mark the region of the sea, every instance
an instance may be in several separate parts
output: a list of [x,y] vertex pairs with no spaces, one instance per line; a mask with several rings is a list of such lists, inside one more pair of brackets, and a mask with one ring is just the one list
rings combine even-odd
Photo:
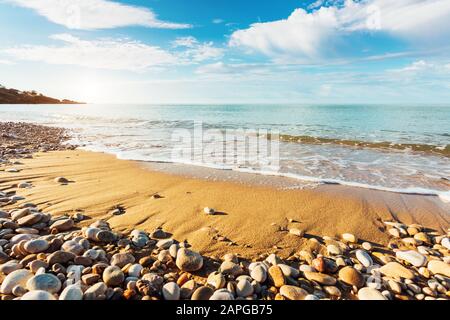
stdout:
[[400,193],[436,195],[446,202],[450,202],[450,105],[363,105],[251,104],[216,105],[87,104],[83,105],[0,105],[0,121],[29,122],[67,128],[71,138],[70,142],[79,145],[82,149],[113,154],[122,159],[142,161],[152,163],[180,164],[267,176],[277,176],[307,182],[345,185]]

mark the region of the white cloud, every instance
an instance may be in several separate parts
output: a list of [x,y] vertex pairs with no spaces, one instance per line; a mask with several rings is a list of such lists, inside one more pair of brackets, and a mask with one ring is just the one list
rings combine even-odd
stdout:
[[52,39],[63,41],[65,45],[59,46],[22,46],[3,50],[3,52],[10,55],[20,60],[44,62],[50,64],[74,65],[104,69],[119,70],[130,70],[137,71],[146,69],[152,67],[176,63],[177,59],[174,55],[158,47],[146,45],[140,42],[127,40],[117,40],[105,39],[88,41],[79,39],[68,34],[52,35]]
[[198,45],[198,41],[195,37],[191,36],[186,36],[188,37],[179,37],[172,42],[172,45],[175,47],[185,47],[192,48]]
[[153,11],[147,8],[122,4],[113,1],[105,0],[80,0],[76,1],[70,0],[5,0],[16,5],[34,10],[40,15],[46,18],[51,22],[62,25],[70,29],[104,29],[136,25],[154,28],[177,29],[190,28],[191,25],[163,21],[159,20]]
[[392,69],[386,71],[391,74],[396,74],[404,76],[413,76],[431,74],[435,76],[442,75],[448,75],[450,70],[450,64],[448,64],[448,61],[438,61],[430,62],[423,60],[414,61],[414,62],[402,68]]
[[244,48],[253,52],[258,52],[278,60],[283,60],[295,58],[299,61],[309,61],[340,54],[339,47],[352,45],[344,40],[352,34],[384,32],[394,37],[415,43],[448,43],[448,31],[450,27],[450,0],[365,0],[358,2],[348,0],[342,5],[323,6],[316,10],[309,12],[303,9],[297,9],[286,19],[271,22],[255,23],[248,28],[236,31],[230,37],[230,46]]
[[84,40],[69,34],[57,34],[49,37],[53,39],[62,42],[62,45],[55,46],[39,45],[26,45],[0,50],[1,53],[9,55],[15,59],[28,61],[43,62],[50,64],[67,65],[75,65],[84,67],[115,70],[144,71],[150,68],[178,65],[194,64],[204,61],[218,58],[222,56],[222,49],[214,47],[211,42],[201,43],[196,40],[192,42],[193,45],[182,50],[166,50],[156,46],[152,46],[141,42],[127,39],[108,39]]
[[224,23],[224,20],[219,18],[215,18],[217,19],[213,19],[212,22],[215,24],[220,24]]
[[215,47],[214,46],[212,42],[208,42],[206,43],[200,44],[194,48],[185,52],[185,56],[186,55],[191,58],[194,62],[199,62],[221,58],[223,55],[223,49]]
[[424,60],[420,60],[412,63],[411,65],[405,67],[397,71],[406,72],[426,70],[429,69],[434,68],[434,65],[426,62]]
[[214,46],[213,42],[208,42],[200,43],[195,37],[189,36],[187,37],[180,37],[173,41],[172,44],[175,48],[181,47],[182,48],[187,48],[183,53],[182,51],[181,56],[187,59],[195,62],[199,62],[207,60],[217,59],[223,56],[223,49]]

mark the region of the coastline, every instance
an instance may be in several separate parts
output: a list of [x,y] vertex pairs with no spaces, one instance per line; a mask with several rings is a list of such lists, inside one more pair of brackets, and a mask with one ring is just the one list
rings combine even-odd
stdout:
[[[384,229],[383,221],[395,221],[407,224],[417,223],[440,232],[445,232],[450,224],[448,205],[441,202],[438,197],[401,194],[335,185],[321,185],[311,189],[287,190],[230,181],[213,181],[153,171],[141,162],[119,160],[110,155],[79,150],[35,154],[34,158],[21,160],[23,164],[15,167],[22,170],[17,173],[2,173],[1,190],[8,191],[13,183],[24,181],[32,183],[33,188],[20,190],[18,194],[37,204],[43,204],[40,208],[55,215],[67,214],[79,209],[93,219],[106,219],[114,230],[125,231],[140,229],[148,231],[161,227],[178,239],[185,239],[203,254],[221,256],[230,250],[230,242],[232,251],[250,259],[265,253],[276,253],[285,258],[303,246],[304,241],[285,232],[291,228],[303,229],[309,237],[334,236],[347,232],[356,234],[361,238],[385,246],[390,240]],[[63,187],[54,184],[53,179],[61,175],[75,182]],[[203,207],[210,207],[224,214],[211,217],[203,214]],[[111,212],[115,206],[124,207],[125,214],[112,217]],[[216,241],[214,229],[229,241]],[[158,194],[161,199],[152,199],[153,194]],[[289,219],[296,221],[289,224]]]
[[20,123],[0,123],[0,300],[449,300],[450,263],[449,216],[448,206],[435,197],[392,193],[335,185],[308,186],[302,189],[277,188],[272,177],[261,185],[261,178],[239,176],[238,181],[216,181],[155,171],[142,162],[119,160],[114,155],[77,150],[74,146],[66,144],[68,137],[64,129]]

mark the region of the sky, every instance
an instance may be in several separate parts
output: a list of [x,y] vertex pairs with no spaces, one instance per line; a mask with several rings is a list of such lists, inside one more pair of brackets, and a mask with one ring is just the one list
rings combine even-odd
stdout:
[[0,0],[0,84],[22,90],[36,90],[50,96],[94,103],[180,103],[184,104],[259,103],[381,103],[450,104],[450,0],[271,0],[77,0]]

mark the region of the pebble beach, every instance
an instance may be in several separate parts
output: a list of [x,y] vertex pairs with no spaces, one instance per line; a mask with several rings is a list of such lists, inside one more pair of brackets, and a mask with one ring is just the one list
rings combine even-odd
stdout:
[[[84,154],[66,143],[68,136],[64,129],[21,123],[0,123],[0,300],[450,300],[450,235],[448,207],[428,198],[408,198],[415,208],[398,205],[403,198],[382,192],[363,206],[355,200],[339,200],[328,194],[337,192],[327,189],[322,193],[314,190],[282,192],[255,188],[250,194],[249,187],[189,180],[180,180],[155,173],[151,177],[160,184],[160,189],[148,190],[149,186],[136,180],[120,182],[119,191],[109,192],[110,198],[93,195],[93,186],[99,190],[113,185],[107,178],[115,173],[110,167],[90,167],[77,176],[76,169],[82,159],[101,158],[109,165],[128,166],[125,161],[114,160],[104,155]],[[146,174],[137,164],[133,164],[132,177]],[[330,213],[342,210],[349,210],[345,218]],[[282,199],[292,199],[290,207],[283,208]],[[53,164],[54,157],[59,157],[60,165]],[[123,196],[129,183],[130,195]],[[265,199],[259,208],[260,194]],[[273,208],[279,208],[280,213],[275,214]]]

